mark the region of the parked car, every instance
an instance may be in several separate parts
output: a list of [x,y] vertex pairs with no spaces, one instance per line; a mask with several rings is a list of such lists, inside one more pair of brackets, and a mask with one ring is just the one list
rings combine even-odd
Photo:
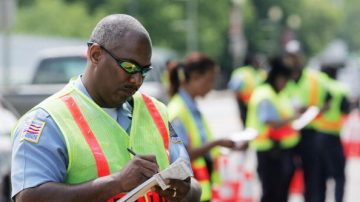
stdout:
[[[73,77],[83,72],[87,62],[86,53],[87,49],[84,45],[80,47],[67,47],[45,50],[40,55],[38,64],[36,67],[30,84],[16,86],[6,90],[4,93],[4,97],[14,106],[19,113],[21,115],[46,98],[60,89]],[[161,75],[165,67],[166,61],[176,56],[175,53],[168,50],[154,48],[153,51],[152,63],[154,68],[153,69],[146,78],[142,86],[139,90],[160,100],[160,101],[167,102],[167,97],[165,89],[161,82]]]

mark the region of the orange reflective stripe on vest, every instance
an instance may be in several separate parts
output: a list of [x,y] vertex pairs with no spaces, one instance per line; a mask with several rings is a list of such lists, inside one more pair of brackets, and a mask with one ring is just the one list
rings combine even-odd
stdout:
[[338,120],[328,120],[322,116],[324,115],[322,114],[318,115],[314,121],[315,124],[321,128],[327,130],[336,130],[340,131],[344,122],[344,117],[342,117]]
[[70,111],[75,121],[82,133],[84,137],[89,145],[95,160],[98,174],[99,177],[104,176],[110,175],[110,171],[108,163],[100,146],[94,134],[90,128],[86,120],[75,101],[71,96],[67,95],[66,95],[61,98],[62,100],[66,105]]
[[155,106],[151,99],[147,96],[143,94],[142,95],[142,96],[147,107],[159,131],[162,136],[162,137],[166,151],[169,158],[169,150],[168,152],[169,144],[169,135],[165,124],[163,120]]
[[289,124],[288,124],[284,126],[279,128],[274,128],[270,127],[269,130],[269,137],[271,137],[271,139],[280,141],[288,136],[293,134],[297,132],[292,128],[293,127]]
[[252,93],[249,89],[248,91],[240,92],[238,95],[241,100],[243,100],[243,101],[246,105],[249,101],[251,97],[251,93]]
[[319,91],[318,86],[319,88],[319,84],[317,84],[317,83],[315,75],[311,74],[310,75],[310,85],[309,83],[310,87],[310,96],[309,101],[310,103],[308,104],[316,106],[318,103]]
[[200,181],[206,181],[210,179],[210,177],[206,166],[196,167],[194,164],[192,165],[195,178]]
[[[81,112],[79,107],[76,103],[73,97],[69,96],[70,95],[66,95],[61,98],[68,108],[87,142],[91,150],[95,160],[98,174],[99,177],[110,175],[110,171],[108,163],[104,154],[94,134],[88,124],[85,118]],[[163,134],[167,134],[166,128],[162,119],[160,115],[152,101],[147,97],[143,95],[145,101],[153,118],[157,125],[159,130],[163,136],[164,142],[166,146],[166,150],[168,150],[168,135],[166,139]],[[143,196],[137,199],[138,202],[166,202],[166,199],[164,197],[160,197],[156,192],[146,192],[146,198]],[[121,193],[114,196],[107,200],[107,202],[111,202],[116,201],[126,195],[125,193]]]

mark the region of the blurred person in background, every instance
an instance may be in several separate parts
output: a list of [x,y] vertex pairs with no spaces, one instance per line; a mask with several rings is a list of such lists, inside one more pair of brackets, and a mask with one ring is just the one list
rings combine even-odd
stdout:
[[270,70],[267,78],[265,82],[256,88],[251,97],[249,102],[248,115],[246,126],[257,130],[259,134],[257,138],[250,142],[250,148],[256,149],[258,165],[257,170],[261,184],[262,190],[261,202],[288,202],[288,193],[290,182],[294,173],[295,168],[294,161],[294,149],[298,143],[300,138],[298,132],[293,129],[290,124],[297,116],[291,105],[289,98],[282,92],[291,76],[291,71],[285,67],[281,57],[275,57],[270,60]]
[[[290,100],[295,110],[301,113],[307,110],[308,107],[313,106],[317,107],[321,113],[325,112],[329,107],[331,96],[322,77],[320,72],[305,67],[305,56],[302,51],[299,41],[294,40],[287,43],[285,47],[285,63],[291,68],[292,74],[292,80],[289,81],[284,91],[290,98]],[[301,158],[301,164],[304,174],[305,202],[323,202],[325,195],[321,180],[322,171],[319,162],[321,159],[318,142],[319,131],[324,127],[317,123],[322,121],[322,116],[318,115],[314,120],[309,123],[306,127],[300,130],[301,136],[301,140],[299,144],[298,151]]]
[[[22,117],[12,135],[13,141],[12,166],[11,170],[12,196],[17,202],[28,201],[115,201],[168,166],[181,157],[190,164],[186,150],[169,123],[166,106],[155,99],[137,91],[143,83],[147,72],[151,70],[152,43],[147,31],[139,21],[129,15],[121,14],[112,14],[101,19],[93,30],[88,43],[87,58],[87,65],[84,73],[73,79],[61,90],[38,105]],[[199,201],[201,192],[199,185],[189,178],[184,180],[168,179],[166,183],[171,187],[163,190],[157,185],[136,200],[142,201],[179,201],[183,199],[190,201]],[[129,153],[129,148],[136,152],[134,156]]]
[[[320,185],[322,196],[325,197],[326,189],[326,183],[327,179],[332,178],[335,180],[335,202],[342,202],[343,200],[345,183],[345,169],[346,161],[343,148],[340,137],[340,133],[345,119],[351,110],[351,105],[348,97],[348,93],[344,85],[340,82],[336,80],[338,69],[344,65],[342,64],[331,63],[330,61],[323,61],[321,65],[321,71],[325,73],[322,76],[332,97],[328,110],[321,114],[321,120],[317,122],[319,136],[317,142],[319,148],[321,171],[321,178]],[[320,198],[322,202],[326,198]]]
[[168,68],[169,72],[170,86],[169,93],[171,98],[168,106],[168,110],[171,122],[176,132],[182,140],[188,152],[190,157],[195,178],[200,182],[202,189],[201,201],[211,201],[212,196],[211,189],[212,183],[219,183],[219,174],[216,167],[219,154],[218,146],[230,148],[234,148],[236,144],[232,141],[227,139],[220,139],[214,140],[211,131],[205,118],[199,110],[195,100],[198,97],[203,97],[212,90],[218,70],[216,63],[210,58],[204,54],[200,53],[193,53],[188,56],[183,64],[178,62],[171,62]]
[[238,105],[240,117],[242,122],[242,125],[245,126],[248,108],[248,103],[250,99],[251,95],[256,87],[263,82],[266,78],[266,73],[263,66],[264,64],[263,60],[259,54],[249,53],[245,57],[244,65],[235,69],[232,73],[230,80],[228,84],[228,88],[232,90],[235,94]]

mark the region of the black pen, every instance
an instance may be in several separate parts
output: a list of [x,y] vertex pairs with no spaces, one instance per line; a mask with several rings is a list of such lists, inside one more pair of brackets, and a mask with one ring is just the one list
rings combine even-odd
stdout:
[[137,156],[137,154],[129,148],[127,148],[128,152],[132,154],[133,156]]

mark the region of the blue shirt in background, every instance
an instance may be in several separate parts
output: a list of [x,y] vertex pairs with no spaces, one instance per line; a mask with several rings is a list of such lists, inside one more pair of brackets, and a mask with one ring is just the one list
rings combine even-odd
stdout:
[[[191,97],[185,90],[180,88],[179,90],[179,94],[184,101],[191,113],[195,121],[196,125],[199,130],[200,135],[202,144],[204,144],[208,142],[205,127],[203,124],[202,120],[202,116],[196,103]],[[180,137],[184,144],[184,145],[189,146],[190,143],[189,140],[188,134],[182,122],[179,118],[175,118],[171,123],[179,137]],[[209,153],[205,156],[209,157]]]
[[257,111],[258,120],[259,120],[263,123],[265,123],[269,121],[280,121],[280,116],[277,111],[274,105],[268,100],[264,100],[259,103],[259,108]]

